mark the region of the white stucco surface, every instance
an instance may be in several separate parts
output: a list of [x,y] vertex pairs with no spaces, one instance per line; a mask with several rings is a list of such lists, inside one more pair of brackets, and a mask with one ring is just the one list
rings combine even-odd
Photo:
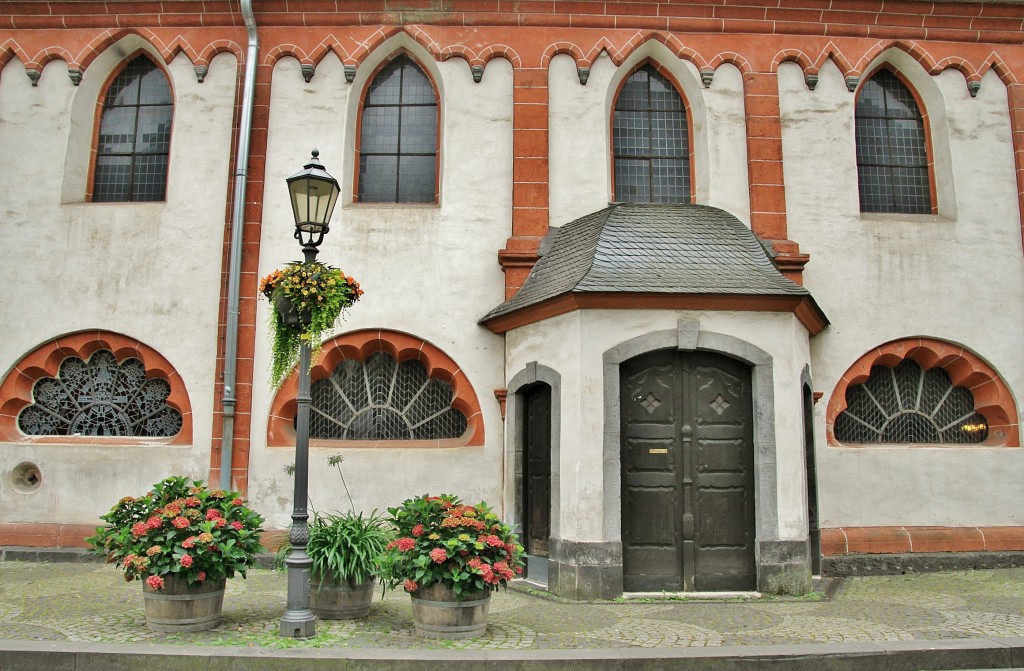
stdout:
[[[141,341],[164,356],[183,379],[193,414],[191,445],[167,446],[161,440],[127,439],[100,446],[83,437],[65,442],[6,444],[0,452],[0,522],[92,523],[123,495],[143,493],[153,482],[172,474],[208,474],[215,375],[218,305],[236,68],[234,55],[214,57],[204,84],[198,83],[191,62],[181,54],[166,69],[175,98],[167,199],[159,203],[86,203],[84,177],[93,136],[97,94],[123,56],[145,45],[134,35],[112,46],[85,71],[80,87],[73,86],[62,61],[48,63],[37,86],[32,87],[21,63],[13,58],[0,77],[0,155],[17,158],[22,179],[4,179],[0,185],[4,221],[0,229],[0,258],[5,269],[18,269],[17,290],[0,295],[0,371],[6,374],[17,361],[47,341],[81,330],[110,330]],[[43,484],[30,494],[14,490],[9,474],[21,462],[37,464]]]
[[1021,448],[937,447],[842,447],[825,445],[824,416],[832,393],[847,368],[870,349],[894,339],[922,336],[947,341],[965,347],[988,362],[1012,389],[1024,389],[1024,361],[1019,353],[1024,334],[1024,270],[1006,88],[992,70],[984,78],[976,99],[969,96],[963,76],[951,70],[933,78],[900,56],[893,59],[921,93],[929,112],[938,188],[939,215],[901,215],[862,214],[859,210],[853,119],[854,100],[836,66],[827,61],[814,92],[807,90],[798,66],[784,63],[779,70],[789,234],[811,258],[803,280],[833,324],[812,342],[814,389],[825,394],[815,407],[815,434],[821,526],[930,525],[1020,525],[1024,514],[1020,497],[1024,452]]
[[[339,177],[347,204],[338,207],[318,259],[339,267],[359,281],[366,294],[338,327],[337,334],[374,327],[408,333],[440,348],[458,364],[472,384],[483,410],[486,442],[483,447],[352,449],[339,446],[312,448],[310,491],[314,504],[327,509],[347,507],[337,474],[325,466],[328,455],[343,452],[345,475],[358,508],[381,509],[416,494],[450,492],[472,501],[486,500],[497,508],[501,502],[503,426],[494,390],[504,387],[502,339],[477,324],[479,318],[504,299],[504,278],[495,256],[511,232],[512,99],[511,66],[498,58],[489,62],[480,83],[474,83],[467,63],[459,58],[437,64],[409,39],[388,41],[371,60],[379,62],[400,46],[410,50],[427,69],[445,95],[441,108],[441,197],[437,205],[352,205],[351,152],[358,100],[374,67],[361,67],[352,85],[345,82],[340,61],[329,53],[308,85],[302,79],[297,62],[286,58],[276,65],[273,82],[260,269],[261,275],[301,255],[292,230],[285,180],[308,159],[310,147],[319,147],[326,170]],[[252,502],[268,515],[270,527],[287,526],[291,509],[292,483],[283,468],[294,461],[293,448],[266,448],[267,418],[274,391],[268,386],[269,350],[266,303],[259,302],[249,489]]]

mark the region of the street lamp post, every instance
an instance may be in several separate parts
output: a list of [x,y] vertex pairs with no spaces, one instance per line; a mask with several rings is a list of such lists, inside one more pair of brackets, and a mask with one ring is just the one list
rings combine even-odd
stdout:
[[[308,467],[310,380],[309,373],[311,352],[310,343],[304,339],[300,345],[297,405],[293,511],[289,539],[292,549],[285,562],[287,569],[287,609],[280,622],[280,635],[295,638],[313,637],[316,632],[316,619],[309,607],[308,586],[312,561],[306,552],[309,537],[307,504],[308,498]],[[337,180],[325,171],[318,159],[319,153],[315,148],[309,163],[299,172],[286,180],[288,186],[295,224],[294,236],[301,244],[305,262],[316,260],[318,249],[329,229],[329,224],[340,190]]]

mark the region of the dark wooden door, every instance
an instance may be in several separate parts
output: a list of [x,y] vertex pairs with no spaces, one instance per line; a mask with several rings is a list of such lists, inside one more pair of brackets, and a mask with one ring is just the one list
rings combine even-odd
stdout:
[[539,385],[529,390],[524,396],[524,412],[523,495],[524,546],[531,556],[548,557],[549,550],[551,493],[551,389],[548,385]]
[[621,370],[622,502],[622,535],[624,558],[624,587],[626,591],[701,591],[752,590],[756,588],[752,411],[750,368],[720,355],[666,350],[643,355],[624,363]]

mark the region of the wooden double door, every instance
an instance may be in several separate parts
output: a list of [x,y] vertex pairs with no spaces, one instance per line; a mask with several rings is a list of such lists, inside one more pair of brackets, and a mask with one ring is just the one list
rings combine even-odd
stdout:
[[621,469],[622,533],[625,591],[746,591],[756,589],[753,421],[750,368],[732,359],[711,353],[664,350],[645,354],[625,362],[620,370],[621,392]]

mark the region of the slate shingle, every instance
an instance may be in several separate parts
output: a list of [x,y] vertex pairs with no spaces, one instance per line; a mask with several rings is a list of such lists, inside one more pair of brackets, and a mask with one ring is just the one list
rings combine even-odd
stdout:
[[810,296],[806,289],[785,277],[776,269],[752,231],[733,215],[721,209],[699,205],[653,205],[632,203],[613,205],[552,230],[549,251],[538,261],[518,293],[486,315],[484,321],[566,294],[602,292],[745,295]]

